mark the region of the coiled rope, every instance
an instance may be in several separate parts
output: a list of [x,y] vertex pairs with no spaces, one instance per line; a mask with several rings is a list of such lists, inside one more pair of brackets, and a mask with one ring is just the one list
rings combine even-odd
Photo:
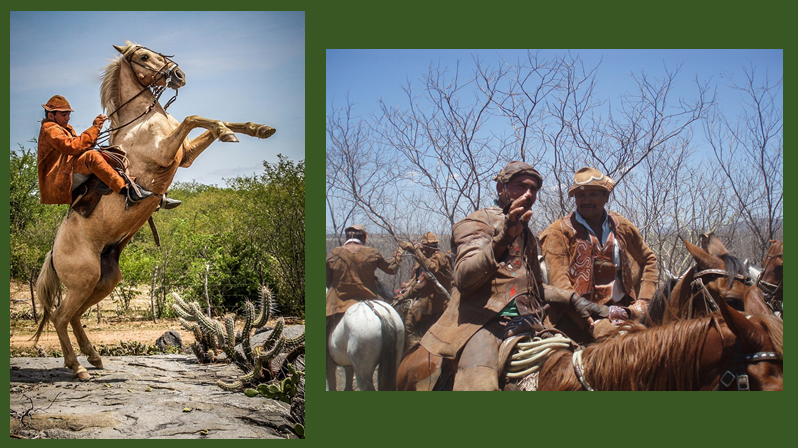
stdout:
[[573,346],[572,340],[560,334],[554,334],[553,336],[545,339],[538,337],[527,336],[523,340],[518,342],[514,348],[511,356],[505,366],[505,370],[507,378],[514,379],[522,378],[539,370],[548,358],[551,353],[556,350]]

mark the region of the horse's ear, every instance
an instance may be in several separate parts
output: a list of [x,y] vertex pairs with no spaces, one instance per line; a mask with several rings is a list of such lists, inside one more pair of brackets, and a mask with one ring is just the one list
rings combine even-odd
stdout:
[[724,246],[719,238],[715,236],[713,232],[707,232],[709,233],[702,234],[700,238],[700,247],[704,250],[708,252],[709,254],[718,256],[720,255],[729,254],[728,250]]
[[122,47],[115,45],[112,46],[120,53],[123,54],[127,47]]
[[696,263],[701,269],[705,269],[714,267],[717,263],[714,257],[708,253],[708,252],[697,246],[692,244],[680,236],[688,251],[694,259]]

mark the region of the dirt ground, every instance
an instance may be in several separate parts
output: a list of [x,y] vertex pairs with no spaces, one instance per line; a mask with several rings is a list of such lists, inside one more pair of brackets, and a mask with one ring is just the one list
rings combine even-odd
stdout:
[[[91,342],[97,347],[101,345],[117,345],[122,341],[133,341],[151,345],[166,331],[173,330],[180,333],[184,346],[190,346],[194,341],[193,333],[185,330],[177,319],[159,319],[157,323],[145,317],[151,308],[148,288],[142,288],[141,294],[132,300],[128,311],[122,317],[117,314],[119,303],[109,297],[99,303],[101,319],[98,323],[97,306],[93,307],[88,316],[82,318],[83,325]],[[10,286],[11,300],[10,308],[11,318],[11,334],[10,343],[12,356],[36,351],[31,339],[38,325],[33,321],[30,288],[27,283],[12,281]],[[38,345],[49,354],[54,350],[60,351],[60,345],[56,334],[51,325],[40,337]],[[286,319],[286,324],[304,324],[304,321]],[[76,341],[70,331],[73,348],[77,349]],[[40,319],[41,313],[37,302],[37,312]],[[243,325],[243,319],[238,319],[239,324]],[[27,316],[27,318],[16,318],[20,316]]]
[[[132,300],[129,311],[123,316],[119,316],[117,312],[118,302],[108,297],[99,303],[101,319],[98,324],[97,307],[93,307],[89,315],[83,317],[82,322],[91,341],[95,346],[119,344],[120,341],[136,341],[145,344],[153,344],[165,331],[174,330],[180,333],[184,346],[192,344],[194,340],[192,332],[184,330],[177,319],[159,319],[157,323],[144,317],[151,306],[147,295],[143,293],[140,297]],[[16,347],[18,351],[33,351],[33,341],[30,340],[38,325],[32,320],[30,289],[27,283],[12,281],[10,288],[11,296],[11,333],[10,344],[13,354]],[[39,340],[38,345],[47,351],[60,350],[60,345],[55,331],[50,325]],[[37,316],[41,319],[41,311],[37,302]],[[70,333],[73,347],[77,348],[74,338]],[[19,316],[25,316],[28,318],[14,318]]]

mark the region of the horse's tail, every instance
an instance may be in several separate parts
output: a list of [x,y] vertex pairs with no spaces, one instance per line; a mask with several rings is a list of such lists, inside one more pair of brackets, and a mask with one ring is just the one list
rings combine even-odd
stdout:
[[392,309],[388,305],[384,305],[385,313],[376,313],[381,321],[382,343],[382,348],[379,363],[378,383],[380,391],[387,390],[396,390],[397,382],[397,369],[398,371],[397,358],[398,353],[397,340],[400,330],[396,327],[391,314]]
[[36,294],[42,309],[42,317],[37,330],[32,339],[37,343],[41,334],[50,320],[53,308],[56,298],[60,297],[62,291],[60,280],[53,266],[52,259],[52,249],[47,254],[36,283]]

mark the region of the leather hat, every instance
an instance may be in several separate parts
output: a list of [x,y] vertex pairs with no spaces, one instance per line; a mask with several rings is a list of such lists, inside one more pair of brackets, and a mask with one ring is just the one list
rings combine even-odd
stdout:
[[424,245],[437,247],[439,240],[436,235],[431,232],[428,232],[423,235],[421,239],[421,243]]
[[357,224],[349,226],[345,229],[345,233],[351,231],[356,231],[364,233],[367,237],[367,233],[364,225]]
[[615,185],[614,181],[610,177],[603,174],[595,168],[585,167],[577,171],[574,176],[574,182],[568,192],[569,197],[573,197],[577,191],[588,189],[600,189],[611,192]]
[[538,183],[538,188],[541,188],[543,180],[541,175],[530,165],[521,161],[510,161],[493,179],[493,180],[507,184],[512,178],[518,175],[525,174],[530,175],[536,179]]
[[47,111],[68,111],[72,112],[71,106],[68,102],[63,96],[59,95],[55,95],[49,99],[47,103],[41,106]]

